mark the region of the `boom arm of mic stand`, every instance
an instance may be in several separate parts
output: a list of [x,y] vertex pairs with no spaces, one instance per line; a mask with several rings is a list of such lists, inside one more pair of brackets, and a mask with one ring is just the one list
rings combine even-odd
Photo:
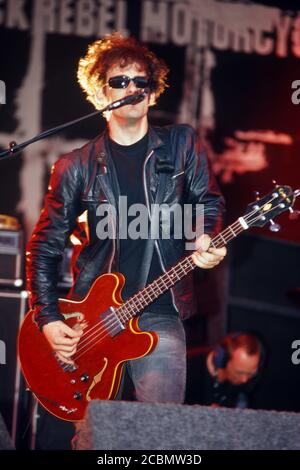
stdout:
[[9,148],[4,151],[0,153],[0,162],[5,159],[10,158],[23,149],[29,145],[35,142],[43,139],[64,129],[68,127],[76,124],[84,120],[94,116],[98,114],[101,114],[109,109],[114,104],[112,103],[99,110],[98,110],[81,117],[58,126],[48,130],[44,131],[36,136],[20,144],[16,144],[15,142],[11,142]]

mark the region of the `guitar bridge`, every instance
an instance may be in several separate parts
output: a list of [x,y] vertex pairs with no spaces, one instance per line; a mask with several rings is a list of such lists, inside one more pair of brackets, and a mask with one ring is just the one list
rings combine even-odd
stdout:
[[64,362],[60,359],[58,357],[56,353],[54,351],[54,355],[60,367],[66,372],[74,372],[79,367],[75,364],[69,364]]

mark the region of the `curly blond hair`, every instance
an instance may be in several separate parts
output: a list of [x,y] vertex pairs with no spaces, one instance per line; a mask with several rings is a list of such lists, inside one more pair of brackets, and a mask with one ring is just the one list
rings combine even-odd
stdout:
[[145,69],[151,84],[150,89],[155,95],[156,100],[167,86],[167,80],[168,68],[162,59],[158,59],[154,53],[150,51],[147,47],[141,44],[134,37],[125,38],[119,33],[114,33],[106,36],[102,39],[97,40],[89,46],[86,55],[80,59],[77,74],[79,84],[86,94],[88,100],[98,109],[105,105],[105,97],[102,90],[106,82],[107,71],[111,66],[118,65],[122,68],[132,63],[136,63]]

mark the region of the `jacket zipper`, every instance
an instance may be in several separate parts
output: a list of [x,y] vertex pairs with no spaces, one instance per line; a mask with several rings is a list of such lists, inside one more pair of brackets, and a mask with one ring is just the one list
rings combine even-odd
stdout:
[[[112,217],[113,238],[112,239],[113,248],[111,256],[108,267],[109,272],[111,272],[112,265],[115,254],[116,248],[116,226],[114,225],[114,221]],[[105,184],[102,182],[101,177],[103,175],[98,175],[99,180],[103,190],[107,198],[107,201],[111,204],[109,205],[113,206],[111,199],[110,199],[108,194],[106,191]]]
[[[151,150],[151,151],[146,158],[143,165],[143,183],[145,196],[148,212],[150,222],[151,224],[151,215],[149,199],[146,182],[146,165],[150,157],[154,152],[154,150]],[[164,273],[166,273],[166,269],[163,262],[159,247],[157,240],[155,240],[155,245],[158,255],[161,267]],[[174,295],[172,289],[172,287],[170,290],[173,306],[178,313],[178,309],[175,303]]]

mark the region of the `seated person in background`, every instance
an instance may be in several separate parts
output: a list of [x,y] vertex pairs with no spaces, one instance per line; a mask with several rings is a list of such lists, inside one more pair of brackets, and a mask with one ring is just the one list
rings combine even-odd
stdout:
[[263,355],[263,348],[261,343],[257,337],[251,334],[239,332],[226,335],[207,355],[201,357],[200,371],[198,362],[196,385],[195,382],[195,365],[191,359],[188,362],[188,382],[186,400],[187,404],[196,404],[227,407],[246,408],[251,407],[250,401],[251,395],[258,378],[262,363]]

